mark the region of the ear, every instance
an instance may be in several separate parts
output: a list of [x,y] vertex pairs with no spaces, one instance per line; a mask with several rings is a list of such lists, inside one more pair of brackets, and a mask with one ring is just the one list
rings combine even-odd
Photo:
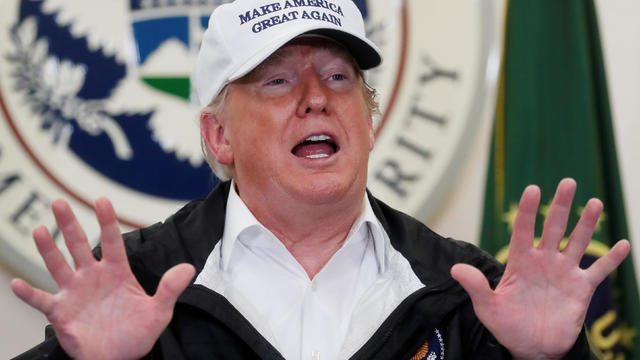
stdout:
[[211,155],[220,163],[226,165],[231,165],[233,162],[233,154],[230,142],[225,135],[225,127],[226,123],[223,120],[221,114],[213,114],[207,111],[202,111],[200,115],[200,125],[202,137]]

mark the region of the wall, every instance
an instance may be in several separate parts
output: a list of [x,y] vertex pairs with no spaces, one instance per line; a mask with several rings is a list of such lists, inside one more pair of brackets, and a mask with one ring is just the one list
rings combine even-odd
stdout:
[[[640,239],[640,160],[640,42],[640,24],[636,21],[640,13],[640,3],[636,0],[596,0],[600,19],[601,34],[605,56],[616,135],[631,238]],[[490,123],[485,121],[455,184],[437,216],[427,222],[439,232],[446,235],[477,242],[480,225],[486,167],[487,151],[489,147]],[[9,283],[13,275],[0,266],[0,321],[3,325],[0,329],[0,358],[10,358],[43,339],[46,320],[43,316],[19,302],[10,291]],[[633,254],[636,265],[636,269],[640,269],[640,241],[635,241],[639,244],[633,248]]]

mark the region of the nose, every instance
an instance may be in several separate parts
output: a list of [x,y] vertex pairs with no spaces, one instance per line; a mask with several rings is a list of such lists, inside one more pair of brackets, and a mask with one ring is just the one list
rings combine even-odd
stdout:
[[319,114],[326,113],[327,111],[328,98],[327,89],[317,74],[313,71],[308,70],[303,73],[301,84],[301,91],[300,102],[298,106],[297,114],[300,118],[310,114]]

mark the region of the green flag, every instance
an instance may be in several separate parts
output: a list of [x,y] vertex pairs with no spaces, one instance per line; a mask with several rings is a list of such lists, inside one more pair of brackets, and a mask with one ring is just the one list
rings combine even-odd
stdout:
[[[578,186],[569,223],[570,229],[575,225],[587,200],[598,196],[606,207],[580,266],[586,267],[605,253],[617,240],[628,237],[624,207],[618,169],[598,27],[593,0],[510,0],[508,6],[505,33],[505,42],[494,128],[493,141],[487,182],[481,246],[502,261],[506,260],[509,240],[520,195],[527,184],[538,184],[543,189],[536,234],[540,235],[543,220],[558,182],[566,176],[576,179]],[[586,324],[593,352],[601,359],[640,359],[640,304],[631,256],[597,289],[587,315]]]

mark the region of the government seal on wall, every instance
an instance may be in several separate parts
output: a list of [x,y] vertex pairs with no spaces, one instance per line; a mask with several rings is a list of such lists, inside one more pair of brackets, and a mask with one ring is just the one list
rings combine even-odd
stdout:
[[[219,181],[210,171],[200,152],[198,114],[190,79],[201,38],[213,9],[229,0],[5,0],[0,18],[0,219],[0,253],[1,261],[36,284],[51,288],[52,284],[31,238],[31,230],[38,224],[46,224],[58,240],[61,236],[48,206],[55,197],[68,198],[96,244],[98,228],[93,211],[93,200],[100,195],[112,199],[124,231],[164,219],[190,199],[205,196]],[[494,78],[496,59],[495,11],[493,2],[472,2],[464,0],[354,0],[365,18],[368,36],[384,51],[384,64],[367,73],[367,81],[380,92],[381,114],[375,120],[377,142],[370,159],[369,189],[392,206],[423,219],[433,213],[475,133]],[[314,6],[330,20],[332,0],[289,0],[292,6]]]

